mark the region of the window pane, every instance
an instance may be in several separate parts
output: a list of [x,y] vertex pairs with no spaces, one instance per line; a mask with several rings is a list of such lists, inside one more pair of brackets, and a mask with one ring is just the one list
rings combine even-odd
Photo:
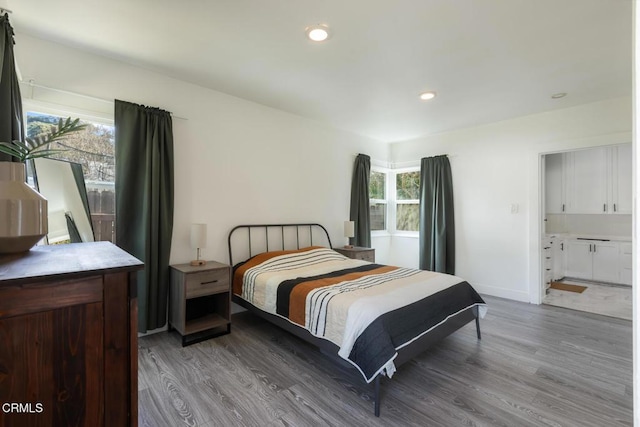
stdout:
[[374,231],[386,230],[386,203],[371,203],[370,206],[370,220],[371,230]]
[[402,231],[419,231],[419,204],[398,204],[396,212],[396,229]]
[[[54,159],[71,161],[82,165],[94,232],[95,241],[115,241],[115,142],[114,127],[84,121],[80,121],[88,125],[84,130],[67,135],[63,140],[51,143],[50,149],[65,150],[50,157]],[[52,127],[57,126],[60,117],[52,115],[33,112],[27,112],[27,136],[33,138],[50,131]]]
[[[113,184],[115,176],[115,144],[114,127],[100,124],[96,124],[85,121],[80,122],[88,126],[82,131],[67,135],[62,141],[53,142],[49,148],[63,151],[49,157],[56,159],[69,161],[81,164],[87,184],[91,181],[108,182]],[[57,126],[60,117],[32,112],[27,112],[27,136],[32,138],[45,133],[50,132],[51,128]]]
[[415,200],[419,199],[420,173],[418,170],[413,172],[399,173],[396,176],[396,196],[397,200]]
[[386,199],[385,194],[385,185],[386,175],[387,174],[375,171],[371,171],[370,175],[369,196],[370,199]]

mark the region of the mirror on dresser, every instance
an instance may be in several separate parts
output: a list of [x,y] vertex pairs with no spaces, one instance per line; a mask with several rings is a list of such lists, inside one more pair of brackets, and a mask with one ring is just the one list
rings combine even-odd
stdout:
[[46,158],[37,158],[33,160],[34,180],[36,188],[48,201],[48,233],[45,239],[46,244],[94,242],[94,236],[86,188],[81,164],[71,162]]

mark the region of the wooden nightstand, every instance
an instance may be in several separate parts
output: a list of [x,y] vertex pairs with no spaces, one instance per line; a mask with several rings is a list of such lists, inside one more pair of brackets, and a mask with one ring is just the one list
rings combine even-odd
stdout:
[[349,258],[363,260],[371,262],[375,262],[375,249],[371,248],[367,248],[355,246],[351,248],[340,247],[332,249],[338,252]]
[[231,289],[231,269],[229,265],[209,260],[204,266],[193,266],[189,264],[172,265],[171,270],[169,331],[173,326],[182,336],[182,345],[184,346],[198,342],[217,336],[230,333],[231,327],[230,315]]

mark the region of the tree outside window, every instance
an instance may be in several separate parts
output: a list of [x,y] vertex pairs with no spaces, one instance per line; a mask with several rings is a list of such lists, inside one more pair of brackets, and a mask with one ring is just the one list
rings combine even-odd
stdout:
[[386,190],[386,182],[387,174],[383,172],[372,170],[370,174],[369,192],[370,204],[370,215],[371,231],[382,231],[386,230],[386,213],[387,209]]
[[419,231],[419,201],[420,175],[420,171],[411,171],[396,174],[396,230],[401,231]]

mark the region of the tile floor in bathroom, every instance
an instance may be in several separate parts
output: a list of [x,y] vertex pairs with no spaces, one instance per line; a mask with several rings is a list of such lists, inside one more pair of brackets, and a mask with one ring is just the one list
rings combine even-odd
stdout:
[[632,300],[631,293],[632,289],[630,286],[602,284],[571,279],[564,279],[560,282],[564,283],[587,286],[587,289],[581,293],[551,289],[543,299],[543,303],[555,306],[593,313],[624,319],[628,320],[632,320]]

